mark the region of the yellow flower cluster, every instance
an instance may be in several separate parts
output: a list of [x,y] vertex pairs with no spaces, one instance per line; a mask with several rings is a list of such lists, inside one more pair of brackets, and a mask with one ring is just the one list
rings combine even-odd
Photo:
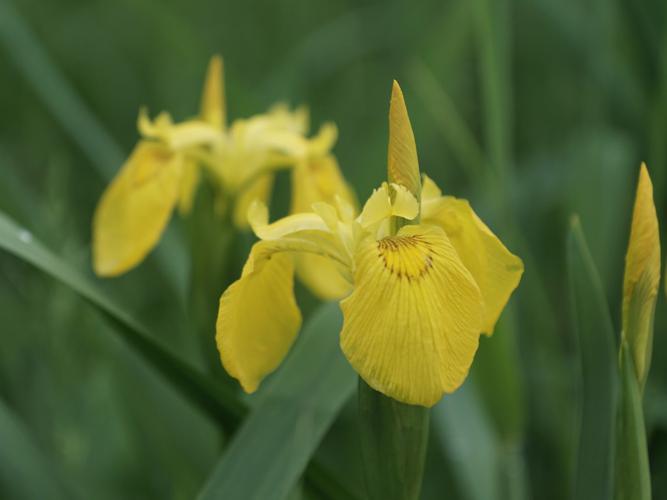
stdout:
[[93,251],[94,269],[99,276],[113,276],[122,274],[140,263],[158,242],[176,206],[185,214],[190,211],[198,184],[203,172],[211,179],[220,194],[218,204],[222,211],[229,205],[234,223],[241,227],[247,226],[246,215],[250,203],[257,199],[267,201],[271,191],[274,170],[291,167],[294,191],[293,210],[297,211],[318,199],[330,199],[336,193],[352,202],[352,195],[341,175],[335,158],[330,152],[338,136],[334,124],[325,124],[314,138],[307,138],[308,114],[304,108],[291,111],[284,105],[275,106],[268,113],[237,120],[227,125],[223,81],[223,66],[221,58],[215,56],[210,63],[204,87],[199,116],[181,123],[175,123],[167,112],[161,113],[152,121],[144,110],[139,113],[138,128],[142,138],[102,197],[95,213],[93,228]]
[[[221,295],[216,338],[223,365],[248,393],[256,390],[264,377],[281,363],[296,338],[302,318],[293,296],[294,273],[320,298],[340,300],[344,320],[340,338],[341,349],[358,374],[373,388],[404,403],[429,406],[459,387],[467,375],[482,333],[490,334],[523,273],[523,262],[509,251],[473,211],[467,201],[444,195],[431,179],[420,174],[415,140],[399,84],[394,83],[389,116],[388,180],[373,192],[360,211],[331,151],[337,135],[335,125],[326,123],[315,137],[307,138],[307,112],[278,106],[263,114],[227,124],[221,58],[211,59],[198,117],[176,124],[168,113],[161,113],[152,121],[143,110],[137,123],[142,138],[101,199],[94,218],[94,269],[100,276],[118,275],[137,265],[157,243],[177,205],[183,214],[189,213],[201,177],[213,182],[220,194],[220,206],[238,227],[250,225],[260,241],[253,246],[240,278]],[[267,206],[275,169],[290,168],[292,179],[291,215],[270,224]]]

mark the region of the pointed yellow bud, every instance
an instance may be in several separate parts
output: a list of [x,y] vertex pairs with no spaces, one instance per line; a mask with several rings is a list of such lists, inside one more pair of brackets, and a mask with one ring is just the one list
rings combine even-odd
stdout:
[[201,101],[201,119],[220,130],[224,130],[226,122],[226,107],[224,91],[224,81],[223,60],[218,54],[211,58],[208,68]]
[[394,80],[390,104],[389,119],[388,173],[388,182],[404,186],[418,199],[420,199],[421,187],[418,159],[414,136],[402,92],[398,83]]
[[654,312],[660,277],[660,247],[658,223],[653,198],[652,184],[645,164],[642,163],[639,178],[632,220],[629,244],[626,256],[623,296],[623,337],[630,348],[640,389],[643,390],[651,360]]

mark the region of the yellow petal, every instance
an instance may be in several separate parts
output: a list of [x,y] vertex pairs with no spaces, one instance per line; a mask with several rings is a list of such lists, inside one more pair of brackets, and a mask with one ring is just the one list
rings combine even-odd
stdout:
[[643,390],[651,359],[654,312],[660,277],[660,252],[659,229],[653,197],[652,184],[646,166],[642,164],[639,177],[633,214],[629,243],[626,256],[623,298],[623,337],[628,342],[633,358],[639,384]]
[[387,183],[384,183],[380,188],[375,189],[366,202],[359,217],[359,223],[364,227],[368,227],[388,218],[392,215],[392,205]]
[[356,257],[355,288],[353,293],[341,303],[344,319],[341,341],[342,350],[354,368],[371,387],[401,402],[431,407],[445,394],[456,390],[465,379],[477,349],[482,315],[480,291],[443,231],[435,226],[414,225],[402,227],[397,235],[377,241],[368,239],[362,244]]
[[293,295],[293,264],[290,254],[277,252],[273,242],[258,242],[253,248],[240,278],[227,289],[221,297],[216,330],[216,341],[223,366],[232,377],[238,379],[244,390],[250,393],[255,391],[264,377],[276,369],[288,352],[295,339],[301,324],[301,315]]
[[309,230],[328,232],[329,228],[322,218],[318,215],[314,213],[308,213],[294,214],[283,218],[271,224],[268,223],[268,210],[265,204],[255,200],[248,211],[248,221],[256,235],[261,239],[266,240],[274,240],[282,238],[293,233]]
[[152,142],[140,141],[129,158],[101,198],[95,213],[93,225],[93,255],[95,272],[101,276],[114,276],[125,272],[139,263],[157,243],[168,222],[179,194],[179,184],[182,173],[182,163],[180,155],[173,154],[162,145]]
[[423,177],[421,197],[422,202],[440,198],[442,196],[442,192],[433,180],[424,173]]
[[321,157],[313,157],[306,161],[295,166],[291,171],[292,187],[291,213],[310,212],[314,203],[323,202],[333,205],[337,204],[336,200],[337,196],[344,202],[353,206],[357,204],[355,195],[345,180],[334,156],[328,155]]
[[181,181],[179,199],[179,212],[183,215],[190,214],[200,178],[200,167],[197,161],[190,159],[185,159],[183,163],[183,173]]
[[419,214],[419,204],[417,200],[409,190],[401,185],[395,184],[391,184],[393,191],[393,198],[391,215],[410,220],[414,219]]
[[268,204],[274,179],[273,174],[267,173],[259,176],[249,184],[248,188],[243,190],[237,194],[234,208],[233,219],[236,226],[240,228],[248,228],[248,223],[247,217],[249,208],[253,202],[258,201],[264,204]]
[[422,211],[422,221],[439,226],[445,231],[463,263],[470,272],[480,288],[484,301],[484,319],[481,331],[489,335],[493,333],[494,327],[513,291],[517,287],[523,272],[523,263],[519,258],[511,253],[474,212],[467,201],[451,197],[443,197],[432,208]]
[[224,71],[223,60],[218,54],[211,58],[208,68],[201,101],[200,110],[201,119],[209,124],[219,130],[224,130],[226,122],[226,108],[224,90]]
[[199,120],[192,120],[173,125],[163,139],[172,150],[181,150],[195,146],[206,145],[212,145],[220,142],[222,139],[220,132],[207,123]]
[[178,124],[174,124],[169,114],[164,112],[160,113],[153,122],[150,119],[145,108],[141,108],[137,123],[140,134],[145,138],[159,140],[174,151],[181,150],[192,147],[202,145],[212,145],[220,143],[223,139],[221,132],[204,121],[198,120],[190,120]]
[[414,137],[403,95],[398,83],[394,80],[390,105],[389,120],[388,174],[388,181],[405,186],[416,198],[420,200],[421,186],[417,151]]
[[296,270],[299,280],[316,296],[322,300],[337,300],[342,298],[350,293],[352,286],[350,282],[341,271],[339,264],[326,257],[305,253],[297,255],[296,266]]

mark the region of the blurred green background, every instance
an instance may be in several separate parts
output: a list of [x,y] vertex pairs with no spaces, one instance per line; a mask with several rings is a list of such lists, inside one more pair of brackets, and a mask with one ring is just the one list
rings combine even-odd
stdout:
[[[423,498],[568,498],[572,489],[579,394],[576,342],[572,327],[564,243],[570,214],[579,214],[606,291],[616,330],[620,327],[621,284],[635,184],[640,162],[646,160],[653,180],[658,218],[667,223],[667,4],[660,0],[527,0],[363,1],[253,1],[243,2],[123,0],[112,2],[0,0],[0,209],[25,226],[66,261],[90,274],[90,222],[98,197],[137,139],[135,123],[139,107],[146,104],[152,113],[167,109],[179,120],[196,113],[206,65],[215,52],[224,55],[229,119],[261,113],[278,100],[310,106],[313,131],[324,121],[333,120],[341,131],[334,152],[361,200],[385,178],[388,102],[392,78],[401,82],[416,136],[422,169],[449,194],[469,198],[479,214],[526,264],[525,276],[493,339],[483,339],[472,376],[461,391],[443,400],[434,411]],[[28,498],[44,478],[33,466],[37,459],[73,498],[119,499],[194,498],[221,452],[214,425],[179,396],[133,352],[105,331],[111,327],[69,290],[6,254],[0,253],[0,448],[0,498]],[[185,313],[188,264],[184,223],[175,217],[166,244],[129,275],[99,284],[160,335],[160,339],[192,362],[201,364]],[[644,397],[654,498],[667,498],[667,349],[665,296],[658,298],[653,364]],[[354,491],[362,492],[354,397],[317,449],[319,458]],[[276,215],[288,205],[289,181],[279,179],[274,205]],[[35,456],[9,452],[10,436],[27,440]],[[317,304],[302,290],[305,317]],[[246,248],[252,240],[245,235],[238,245]]]

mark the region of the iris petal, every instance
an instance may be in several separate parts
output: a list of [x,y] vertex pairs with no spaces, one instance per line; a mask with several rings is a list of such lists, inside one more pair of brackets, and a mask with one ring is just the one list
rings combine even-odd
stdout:
[[250,393],[255,391],[264,377],[276,369],[286,355],[295,339],[301,324],[301,315],[293,295],[293,264],[291,255],[279,252],[274,242],[258,242],[253,248],[240,278],[227,289],[221,297],[217,325],[216,341],[223,365],[229,374],[238,380],[245,391]]
[[415,225],[403,227],[396,236],[377,241],[369,238],[360,247],[356,260],[354,293],[340,303],[345,317],[341,339],[341,348],[354,368],[370,386],[399,401],[428,407],[436,403],[443,394],[453,392],[465,379],[477,348],[482,316],[480,291],[443,231],[435,226]]
[[463,263],[470,272],[480,288],[484,302],[484,318],[482,329],[483,333],[491,334],[501,313],[519,282],[523,272],[523,263],[517,256],[513,255],[474,212],[467,201],[451,197],[443,197],[439,200],[425,207],[421,218],[424,222],[440,226],[446,233]]
[[104,193],[95,212],[93,227],[93,255],[95,272],[101,276],[114,276],[122,273],[137,265],[156,244],[167,224],[179,195],[179,185],[182,175],[182,156],[172,153],[162,145],[152,142],[140,141],[116,177]]

